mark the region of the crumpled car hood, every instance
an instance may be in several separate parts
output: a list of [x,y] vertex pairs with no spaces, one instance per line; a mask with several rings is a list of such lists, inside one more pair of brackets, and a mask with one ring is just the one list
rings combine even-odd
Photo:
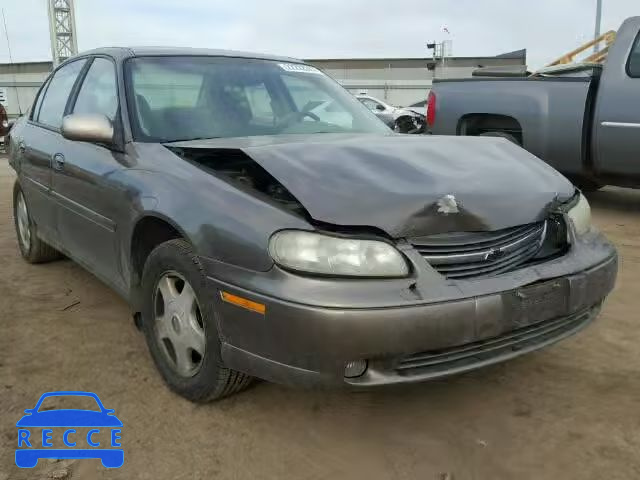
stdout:
[[409,237],[456,231],[489,231],[542,220],[555,205],[571,198],[575,190],[571,183],[551,167],[523,149],[503,139],[493,138],[430,136],[425,135],[313,134],[202,140],[174,143],[171,147],[240,149],[272,175],[300,201],[314,220],[340,226],[364,226],[377,227],[393,237]]

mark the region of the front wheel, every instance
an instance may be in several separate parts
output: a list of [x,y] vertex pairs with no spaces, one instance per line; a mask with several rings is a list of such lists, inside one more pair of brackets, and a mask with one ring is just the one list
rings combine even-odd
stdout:
[[143,329],[151,355],[164,380],[173,391],[194,402],[205,402],[221,398],[246,388],[250,383],[252,377],[224,366],[220,351],[220,341],[216,322],[214,298],[215,292],[209,291],[206,278],[201,265],[190,244],[182,239],[175,239],[163,243],[154,249],[145,263],[142,282],[144,301],[142,316]]

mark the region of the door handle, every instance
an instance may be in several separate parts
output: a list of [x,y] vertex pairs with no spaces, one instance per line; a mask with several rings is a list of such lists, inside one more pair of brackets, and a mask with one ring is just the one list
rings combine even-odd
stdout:
[[21,139],[18,143],[18,147],[19,151],[20,154],[24,154],[26,151],[26,147],[27,149],[25,142],[22,140]]
[[64,169],[65,159],[64,155],[59,153],[56,153],[53,157],[53,169],[59,171]]

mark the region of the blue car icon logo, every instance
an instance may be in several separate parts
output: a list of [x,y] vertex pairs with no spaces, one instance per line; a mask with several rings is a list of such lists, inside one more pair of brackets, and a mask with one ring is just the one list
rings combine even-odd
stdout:
[[[32,468],[36,466],[39,459],[76,459],[99,458],[105,468],[120,468],[124,461],[124,453],[120,443],[122,422],[114,415],[114,410],[105,408],[96,393],[76,391],[47,392],[41,396],[34,408],[25,410],[25,415],[17,422],[18,432],[18,447],[15,453],[15,464],[21,468]],[[49,397],[89,397],[96,401],[99,410],[69,409],[41,410],[42,402]],[[60,434],[65,448],[53,448],[54,429]],[[85,435],[76,429],[85,429],[90,428]],[[41,435],[36,435],[35,428],[42,428]],[[104,441],[107,434],[108,441]],[[85,443],[88,448],[84,448]]]

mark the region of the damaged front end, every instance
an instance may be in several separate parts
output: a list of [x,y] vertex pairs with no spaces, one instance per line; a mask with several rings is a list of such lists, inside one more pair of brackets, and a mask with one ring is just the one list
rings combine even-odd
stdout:
[[[359,134],[315,134],[187,141],[165,145],[176,153],[218,173],[242,182],[248,179],[251,186],[273,200],[281,202],[294,199],[314,222],[341,227],[360,227],[376,229],[395,239],[416,237],[451,232],[489,232],[545,220],[554,205],[568,201],[574,194],[574,187],[560,174],[524,150],[501,139],[405,136],[400,135],[378,136]],[[456,202],[453,212],[442,207],[445,200]]]
[[241,150],[237,149],[197,149],[165,146],[171,151],[180,157],[197,165],[240,189],[258,194],[266,201],[272,202],[295,214],[308,218],[308,214],[302,204],[277,180],[262,167]]
[[[221,357],[229,367],[277,382],[304,384],[348,384],[355,387],[419,381],[474,369],[544,347],[581,330],[595,318],[602,302],[613,287],[617,269],[615,249],[589,224],[588,204],[569,182],[548,166],[506,142],[483,141],[450,143],[449,139],[349,136],[317,135],[309,139],[302,136],[209,140],[167,145],[174,153],[253,197],[279,208],[274,222],[265,210],[264,235],[254,244],[273,261],[267,270],[236,268],[208,258],[201,258],[212,291],[226,291],[264,305],[263,315],[223,302],[218,305],[222,338]],[[260,202],[252,202],[253,222],[261,215]],[[297,223],[284,225],[292,217]]]
[[[524,151],[503,142],[474,142],[475,161],[468,161],[469,149],[442,138],[417,139],[394,136],[389,137],[343,136],[327,135],[321,139],[289,138],[231,139],[184,142],[165,146],[176,154],[234,185],[305,219],[318,231],[341,237],[380,240],[389,242],[406,241],[422,256],[428,265],[448,279],[469,279],[500,274],[563,255],[569,248],[567,223],[562,209],[575,193],[570,183],[556,172]],[[521,161],[514,161],[513,155],[522,156]]]

